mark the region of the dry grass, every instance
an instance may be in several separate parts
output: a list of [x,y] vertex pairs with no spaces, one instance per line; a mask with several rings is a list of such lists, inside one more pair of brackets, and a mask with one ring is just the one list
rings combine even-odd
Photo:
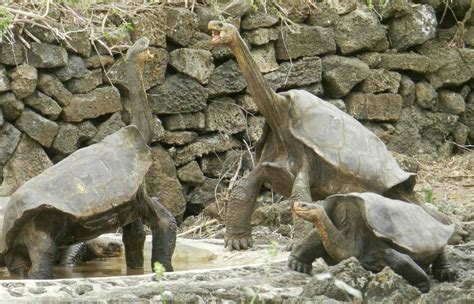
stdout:
[[418,173],[417,184],[415,190],[421,195],[420,199],[427,202],[427,193],[431,198],[431,202],[437,207],[439,211],[450,214],[457,214],[463,220],[464,217],[470,215],[465,211],[474,209],[474,151],[470,151],[445,159],[437,159],[425,156],[420,156],[416,157],[420,165],[420,170]]
[[134,30],[130,21],[140,13],[155,10],[165,4],[155,1],[111,1],[107,3],[101,3],[91,0],[81,1],[77,0],[61,1],[44,0],[40,1],[31,0],[9,1],[5,4],[0,6],[0,29],[2,29],[2,19],[4,24],[2,36],[10,43],[18,39],[29,49],[29,44],[23,37],[27,36],[34,41],[41,42],[28,28],[37,27],[52,33],[56,40],[67,44],[71,39],[71,34],[78,32],[88,32],[92,44],[99,43],[111,53],[114,47],[110,42],[112,34]]
[[216,236],[221,236],[223,231],[223,225],[218,222],[218,220],[207,217],[201,214],[193,217],[188,217],[178,229],[178,236],[182,237],[191,238],[216,238]]

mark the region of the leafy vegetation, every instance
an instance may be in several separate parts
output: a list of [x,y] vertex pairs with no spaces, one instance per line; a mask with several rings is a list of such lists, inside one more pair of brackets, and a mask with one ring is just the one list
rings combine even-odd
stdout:
[[424,194],[424,198],[426,204],[427,203],[433,204],[433,191],[431,187],[427,187],[422,190]]
[[0,13],[0,42],[1,42],[4,36],[10,28],[12,21],[12,16],[9,12],[5,10],[1,10]]
[[[156,280],[159,284],[159,291],[161,296],[163,297],[164,289],[163,291],[163,286],[161,283],[162,278],[163,278],[166,271],[165,267],[160,263],[156,261],[153,265],[153,272],[154,270]],[[164,300],[163,303],[166,303]]]

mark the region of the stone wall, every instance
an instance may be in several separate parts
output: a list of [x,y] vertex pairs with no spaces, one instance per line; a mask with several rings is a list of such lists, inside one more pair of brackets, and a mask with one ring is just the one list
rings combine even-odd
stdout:
[[[243,171],[251,167],[252,159],[247,152],[259,137],[264,121],[246,90],[246,83],[228,48],[209,46],[208,20],[219,19],[216,10],[202,6],[194,6],[194,11],[181,7],[164,7],[160,6],[131,19],[134,31],[109,32],[113,39],[91,43],[89,30],[70,31],[71,40],[59,40],[47,29],[26,25],[29,35],[23,34],[24,43],[18,39],[12,44],[6,41],[0,44],[0,166],[3,180],[0,195],[9,195],[23,183],[79,148],[95,143],[124,126],[128,121],[127,83],[124,78],[124,61],[121,47],[142,36],[150,38],[153,62],[147,64],[144,80],[152,109],[157,118],[156,133],[152,146],[155,161],[148,175],[149,193],[159,197],[179,219],[186,213],[197,213],[213,201],[220,182],[230,179],[238,168]],[[461,35],[452,15],[444,16],[443,23],[439,24],[444,8],[441,1],[422,1],[392,0],[385,6],[369,10],[365,5],[340,7],[319,3],[315,6],[283,4],[278,11],[275,7],[261,8],[243,5],[225,13],[239,27],[259,67],[272,87],[279,92],[292,88],[304,89],[327,100],[357,118],[376,133],[392,150],[406,154],[431,153],[450,155],[454,144],[463,145],[474,140],[474,52],[474,16],[465,21],[465,31]],[[458,1],[452,5],[452,11],[462,21],[471,1]],[[62,14],[50,9],[50,17],[59,22]]]

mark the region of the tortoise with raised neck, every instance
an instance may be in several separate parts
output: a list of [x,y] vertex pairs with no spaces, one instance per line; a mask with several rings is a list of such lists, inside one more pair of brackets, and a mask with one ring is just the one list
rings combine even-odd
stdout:
[[176,238],[176,223],[174,217],[154,198],[149,197],[145,189],[144,178],[152,162],[151,150],[148,146],[153,135],[154,120],[147,102],[142,82],[143,67],[148,57],[147,51],[149,43],[147,38],[141,38],[130,47],[126,56],[127,75],[131,106],[130,112],[132,125],[123,128],[96,144],[80,149],[24,184],[12,194],[6,209],[0,243],[0,252],[10,273],[24,278],[41,279],[53,279],[53,264],[58,253],[68,246],[88,240],[122,227],[127,268],[143,268],[143,251],[146,234],[143,228],[142,220],[150,225],[152,233],[152,251],[151,258],[152,270],[155,262],[161,263],[167,271],[172,271],[171,257],[174,251]]
[[[252,57],[251,53],[234,25],[218,21],[210,21],[207,28],[212,31],[211,45],[223,44],[230,48],[236,59],[247,82],[248,90],[260,113],[264,116],[266,123],[262,136],[256,145],[256,166],[248,175],[240,180],[231,191],[225,209],[225,246],[237,250],[249,248],[253,244],[250,221],[255,208],[255,202],[262,184],[289,199],[291,207],[295,202],[309,202],[323,199],[332,194],[371,191],[385,196],[419,204],[414,198],[415,174],[403,171],[380,139],[351,116],[329,103],[303,90],[291,90],[279,93],[274,92],[266,81]],[[311,263],[314,259],[314,248],[320,245],[319,236],[312,231],[300,241],[294,244],[289,263],[291,268],[303,272],[311,272]],[[447,217],[434,211],[427,211],[445,224],[451,222]]]

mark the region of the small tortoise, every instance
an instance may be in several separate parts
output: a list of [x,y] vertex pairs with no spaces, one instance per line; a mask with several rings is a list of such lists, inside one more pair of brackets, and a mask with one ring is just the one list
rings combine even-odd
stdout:
[[[415,174],[403,171],[380,139],[351,116],[325,101],[303,90],[292,90],[276,94],[267,83],[235,26],[218,21],[210,21],[208,27],[212,32],[211,45],[223,44],[229,47],[233,53],[247,82],[249,91],[261,114],[265,117],[266,123],[263,134],[256,146],[257,165],[254,169],[237,183],[230,193],[225,213],[225,246],[231,249],[245,249],[252,246],[251,227],[250,223],[259,189],[263,183],[274,191],[289,198],[291,206],[295,201],[309,202],[323,199],[330,195],[341,193],[372,191],[390,197],[418,203],[413,198],[412,193],[415,182]],[[302,242],[293,246],[293,256],[298,258],[299,263],[298,267],[311,267],[305,260],[311,260],[311,253],[315,251],[306,244],[315,244],[317,238],[310,232]],[[427,211],[442,222],[450,222],[446,217],[433,211]]]
[[325,200],[322,205],[316,203],[294,202],[294,212],[303,219],[312,223],[321,241],[315,256],[324,258],[329,264],[337,263],[349,257],[354,257],[358,259],[364,268],[378,273],[387,265],[422,292],[428,292],[430,287],[429,278],[424,270],[432,264],[432,271],[435,278],[443,281],[456,279],[456,272],[447,259],[444,250],[448,240],[454,232],[454,225],[444,225],[435,220],[418,205],[410,204],[397,200],[390,199],[374,193],[352,193],[345,195],[332,195]]
[[146,60],[145,51],[148,47],[148,39],[142,37],[128,50],[126,58],[131,104],[131,120],[133,125],[123,128],[98,143],[79,150],[25,183],[11,196],[5,214],[0,242],[0,254],[4,255],[5,263],[12,274],[27,278],[44,279],[53,278],[53,264],[59,252],[65,247],[94,238],[102,234],[122,227],[127,267],[132,268],[143,268],[143,251],[145,236],[141,219],[150,224],[152,232],[152,268],[155,261],[161,262],[167,271],[172,271],[171,258],[174,251],[176,238],[176,223],[174,217],[154,198],[150,198],[145,191],[144,178],[152,162],[151,152],[148,144],[153,134],[153,118],[147,103],[140,77]]

